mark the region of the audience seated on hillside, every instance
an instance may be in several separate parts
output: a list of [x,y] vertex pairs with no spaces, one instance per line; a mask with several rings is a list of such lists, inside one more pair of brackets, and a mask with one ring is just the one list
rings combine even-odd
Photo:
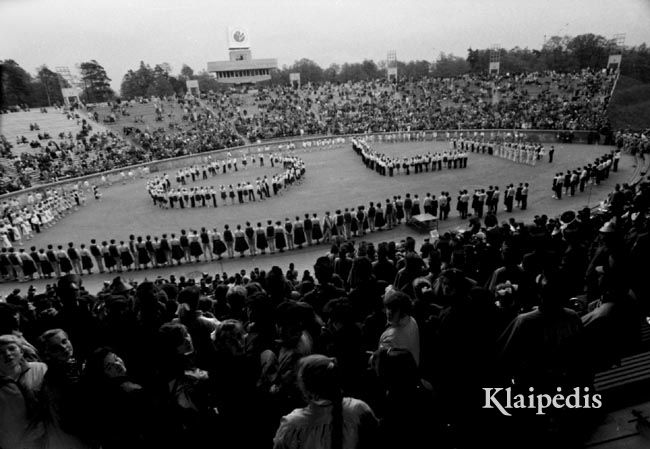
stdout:
[[[16,163],[17,177],[9,180],[14,187],[25,188],[30,181],[22,175],[27,168],[36,171],[38,182],[48,182],[57,178],[85,175],[144,162],[238,146],[246,143],[275,138],[308,135],[337,135],[354,133],[416,131],[431,129],[542,129],[567,130],[557,134],[560,141],[571,141],[573,130],[607,130],[606,113],[614,78],[610,73],[585,71],[563,74],[552,72],[501,75],[495,78],[476,74],[449,79],[428,78],[394,84],[379,80],[340,84],[306,85],[297,90],[284,86],[267,87],[258,91],[249,105],[241,95],[227,92],[207,95],[202,100],[191,96],[116,101],[87,112],[93,121],[109,126],[110,132],[96,132],[77,111],[61,110],[71,120],[78,120],[83,131],[78,135],[57,141],[44,134],[30,143],[37,154],[23,154]],[[3,143],[3,155],[8,151]]]

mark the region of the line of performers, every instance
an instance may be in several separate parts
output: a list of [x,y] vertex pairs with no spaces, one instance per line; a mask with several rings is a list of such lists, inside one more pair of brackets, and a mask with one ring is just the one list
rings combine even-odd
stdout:
[[570,196],[574,196],[577,190],[583,193],[587,184],[596,185],[609,177],[610,171],[618,172],[618,165],[620,158],[620,152],[617,151],[613,154],[607,154],[595,159],[593,163],[589,163],[581,168],[577,168],[573,170],[567,170],[566,173],[556,173],[553,179],[552,183],[553,199],[562,199],[562,195]]
[[474,153],[481,154],[485,154],[502,158],[515,162],[534,166],[544,157],[545,153],[544,147],[540,144],[532,144],[508,142],[486,142],[479,140],[475,140],[459,138],[449,140],[449,145],[452,150],[468,151]]
[[392,158],[371,149],[368,143],[362,139],[352,139],[352,148],[361,158],[366,167],[384,176],[394,176],[395,173],[399,174],[401,168],[404,174],[410,175],[412,170],[415,174],[419,173],[440,170],[444,167],[448,169],[467,168],[468,155],[466,151],[456,151],[429,153],[408,158]]
[[245,181],[238,183],[234,187],[231,183],[227,188],[222,184],[218,190],[213,186],[172,188],[169,178],[165,175],[152,178],[147,182],[147,189],[154,205],[164,208],[209,207],[218,207],[218,198],[220,197],[223,204],[235,204],[235,200],[240,203],[267,199],[294,184],[299,183],[306,173],[305,164],[301,159],[291,156],[275,157],[275,164],[282,164],[284,171],[274,175],[270,178],[266,175],[257,178],[254,183],[250,181]]
[[[391,229],[423,212],[447,219],[452,206],[452,198],[449,192],[443,192],[437,197],[428,193],[421,201],[418,195],[406,194],[403,200],[401,194],[383,202],[370,202],[368,207],[363,205],[336,210],[332,215],[328,210],[322,219],[315,213],[280,221],[267,220],[264,226],[261,221],[254,226],[249,222],[231,227],[225,224],[222,230],[204,228],[152,237],[130,235],[127,241],[106,240],[100,243],[93,238],[88,246],[84,243],[76,247],[72,241],[67,246],[50,244],[38,250],[33,245],[28,253],[24,248],[0,248],[0,275],[4,280],[13,281],[32,280],[36,277],[49,278],[71,273],[118,272],[176,265],[193,262],[219,260],[226,256],[232,258],[237,254],[241,257],[248,255],[254,256],[296,249],[319,244],[333,242],[340,245],[347,240],[373,232]],[[490,186],[487,191],[477,189],[471,198],[466,189],[459,193],[457,209],[463,219],[467,218],[467,208],[471,199],[475,215],[482,216],[484,204],[488,206],[488,212],[497,213],[498,189]],[[511,197],[524,209],[528,192],[527,184],[516,189],[516,194],[511,184],[507,189],[504,200],[507,210],[512,211]]]

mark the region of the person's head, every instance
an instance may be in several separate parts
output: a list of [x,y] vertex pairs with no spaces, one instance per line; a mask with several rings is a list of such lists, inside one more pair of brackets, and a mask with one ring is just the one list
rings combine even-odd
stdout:
[[243,326],[240,321],[232,319],[228,319],[223,321],[222,321],[215,331],[214,336],[214,343],[217,348],[228,352],[232,355],[242,355],[245,351],[245,340],[246,334]]
[[416,362],[412,354],[409,350],[401,348],[381,348],[374,353],[372,360],[375,372],[380,382],[388,392],[395,392],[395,390],[406,390],[414,388],[420,383],[420,379]]
[[341,398],[341,391],[339,375],[336,359],[327,357],[323,355],[313,354],[302,358],[298,363],[298,370],[297,377],[298,385],[303,395],[307,401],[328,400],[334,401]]
[[470,287],[470,283],[466,278],[462,271],[453,268],[444,270],[439,276],[434,283],[434,292],[437,299],[437,302],[443,305],[451,305],[458,299],[465,297]]
[[189,355],[194,352],[194,348],[192,339],[187,329],[183,324],[175,323],[166,323],[161,326],[159,330],[159,335],[160,349],[168,355],[175,356]]
[[393,288],[391,288],[385,293],[383,301],[384,307],[387,320],[390,325],[395,325],[406,316],[409,316],[412,308],[412,304],[409,296],[404,293]]
[[126,377],[127,373],[127,369],[124,362],[111,348],[105,347],[100,347],[93,352],[86,361],[85,374],[87,378],[97,381],[108,381],[112,379],[120,379]]
[[17,336],[9,334],[4,335],[0,335],[0,374],[5,375],[13,375],[18,368],[24,363],[24,358],[23,343]]
[[333,271],[331,260],[327,257],[323,256],[318,258],[314,266],[314,272],[316,278],[320,284],[325,284],[330,282],[332,277]]
[[74,355],[74,351],[73,346],[66,332],[61,329],[51,329],[40,335],[39,340],[41,352],[43,359],[49,362],[62,363],[68,362]]
[[193,312],[197,310],[200,296],[200,289],[197,287],[186,287],[179,292],[178,297],[178,301],[180,305],[185,305],[188,311]]
[[82,284],[81,277],[75,274],[68,274],[60,278],[57,285],[57,293],[64,305],[74,305],[78,301]]

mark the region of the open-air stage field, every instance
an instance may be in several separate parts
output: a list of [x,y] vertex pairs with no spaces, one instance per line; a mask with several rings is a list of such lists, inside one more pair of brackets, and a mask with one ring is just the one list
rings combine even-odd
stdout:
[[[556,172],[582,167],[612,148],[594,145],[557,145],[553,164],[548,162],[548,155],[534,167],[491,156],[469,153],[468,168],[407,175],[401,173],[393,177],[384,177],[366,168],[349,144],[330,149],[313,148],[309,151],[296,150],[296,155],[304,160],[307,172],[302,184],[290,187],[281,194],[264,201],[224,206],[219,198],[219,208],[163,209],[153,205],[142,179],[101,189],[102,197],[98,202],[89,196],[86,205],[24,244],[44,248],[47,244],[88,243],[93,237],[99,241],[111,239],[127,241],[129,234],[158,236],[186,229],[216,228],[222,231],[224,223],[233,226],[249,221],[255,225],[259,221],[293,219],[298,215],[303,218],[305,213],[317,213],[321,220],[326,211],[366,205],[371,201],[384,203],[395,195],[418,194],[422,199],[428,191],[437,196],[442,191],[449,191],[453,199],[449,220],[440,223],[440,231],[458,228],[465,224],[454,210],[459,189],[485,188],[489,185],[498,185],[501,191],[498,218],[504,220],[513,217],[520,221],[528,221],[536,215],[558,216],[562,211],[598,204],[619,183],[627,182],[634,171],[632,158],[623,157],[618,171],[599,186],[587,187],[584,193],[558,200],[552,199],[551,182]],[[284,271],[290,262],[294,262],[298,270],[310,269],[316,257],[328,251],[330,247],[322,245],[279,254],[235,259],[124,273],[126,279],[153,279],[174,273],[178,276],[198,271],[213,273],[230,272],[257,267],[265,269],[278,264]],[[409,142],[392,144],[373,144],[375,151],[403,157],[431,151],[445,151],[447,142]],[[508,183],[530,182],[529,210],[506,213],[503,208],[503,192]],[[261,168],[257,167],[219,175],[189,186],[234,184],[279,172],[268,166]],[[390,231],[377,232],[359,239],[375,242],[402,239],[409,235],[415,237],[419,244],[425,236],[403,225]],[[84,284],[90,292],[95,293],[104,281],[112,279],[115,274],[84,276]],[[17,286],[25,290],[27,284],[5,283],[0,286],[0,294],[5,295]],[[33,281],[34,286],[43,288],[48,281]],[[174,173],[170,170],[170,178],[175,181]]]

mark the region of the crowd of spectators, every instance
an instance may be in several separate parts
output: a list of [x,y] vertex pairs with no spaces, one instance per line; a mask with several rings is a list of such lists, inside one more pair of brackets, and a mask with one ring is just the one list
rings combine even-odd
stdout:
[[[17,173],[3,189],[7,190],[28,187],[31,177],[24,174],[34,172],[39,183],[65,177],[73,177],[166,158],[232,147],[267,139],[306,135],[330,135],[356,133],[413,131],[429,129],[521,129],[598,130],[607,128],[606,111],[614,79],[612,74],[586,70],[578,73],[561,73],[549,72],[498,76],[468,75],[447,79],[431,78],[394,84],[381,80],[339,84],[306,85],[297,90],[286,86],[268,87],[257,90],[250,108],[239,95],[227,92],[207,95],[202,101],[192,95],[110,102],[106,111],[101,107],[85,111],[91,119],[109,126],[126,125],[112,131],[92,132],[92,126],[81,117],[82,111],[62,111],[82,128],[79,135],[47,140],[45,147],[40,141],[33,141],[35,152],[25,152],[15,162]],[[130,111],[137,103],[151,103],[154,110],[154,122],[147,122],[142,114],[133,118]],[[1,147],[3,155],[8,150],[4,142]]]
[[[644,170],[647,170],[646,162],[648,157],[650,157],[650,128],[636,132],[627,130],[617,131],[614,138],[615,140],[615,144],[620,151],[623,151],[634,156],[635,160],[635,166],[640,163]],[[645,171],[641,172],[645,175]]]
[[264,139],[309,134],[340,134],[432,129],[526,129],[599,130],[607,125],[605,114],[613,85],[614,75],[598,71],[584,71],[577,73],[564,73],[548,72],[524,74],[507,74],[496,77],[472,74],[451,78],[428,78],[396,84],[383,80],[338,84],[306,85],[297,90],[284,86],[264,89],[255,96],[259,113],[239,114],[235,122],[239,131],[251,139],[259,138]]
[[278,266],[190,279],[170,277],[128,284],[118,277],[97,292],[87,292],[78,275],[66,275],[40,293],[31,287],[26,296],[16,289],[0,307],[0,447],[28,447],[109,448],[148,447],[200,447],[217,442],[225,447],[477,447],[501,443],[501,447],[574,447],[589,424],[590,411],[547,409],[545,418],[525,411],[510,410],[517,416],[501,419],[498,411],[482,409],[485,387],[508,387],[527,395],[530,388],[555,395],[558,388],[592,387],[593,374],[611,366],[636,347],[641,319],[648,314],[650,293],[644,276],[649,245],[650,180],[621,186],[608,197],[606,211],[594,215],[589,209],[565,212],[556,218],[538,215],[532,223],[500,222],[494,214],[471,218],[463,231],[449,232],[417,249],[412,239],[375,245],[362,240],[345,242],[315,260],[312,271],[283,270]]

